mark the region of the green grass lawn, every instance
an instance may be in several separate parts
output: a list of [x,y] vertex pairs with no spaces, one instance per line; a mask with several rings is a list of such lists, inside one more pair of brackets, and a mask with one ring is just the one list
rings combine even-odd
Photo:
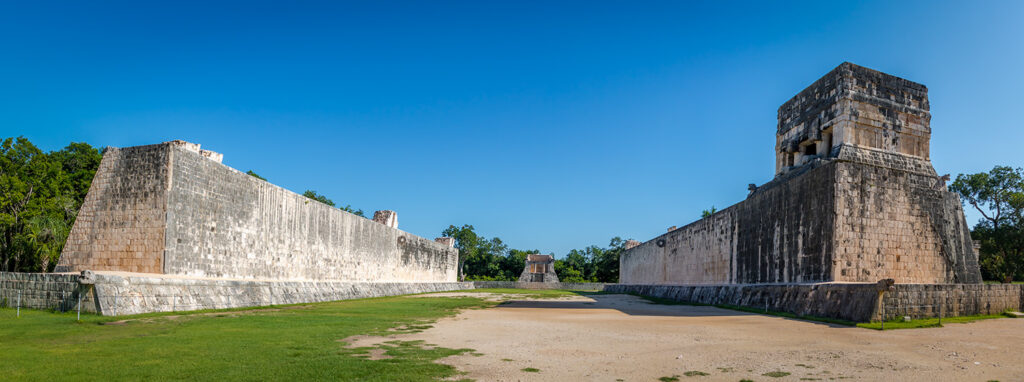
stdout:
[[[946,324],[955,323],[967,323],[975,321],[990,319],[1012,317],[1006,314],[996,314],[992,315],[979,315],[952,317],[947,317],[942,319],[942,325],[939,324],[939,318],[916,319],[906,322],[900,320],[886,321],[884,324],[884,330],[907,329],[938,327]],[[861,323],[857,324],[858,327],[878,330],[882,329],[882,322],[872,322],[870,323]]]
[[75,320],[75,315],[23,309],[20,318],[16,318],[14,309],[0,309],[0,378],[7,380],[346,380],[373,381],[420,381],[457,376],[454,368],[432,362],[439,358],[473,350],[436,348],[429,350],[415,343],[393,343],[380,346],[395,358],[379,360],[360,359],[369,349],[349,349],[340,340],[353,335],[386,333],[389,328],[405,326],[417,330],[439,318],[455,314],[460,309],[485,307],[496,304],[476,298],[417,298],[387,297],[281,307],[227,310],[210,313],[178,313],[176,319],[164,313],[111,318],[84,314],[80,322]]

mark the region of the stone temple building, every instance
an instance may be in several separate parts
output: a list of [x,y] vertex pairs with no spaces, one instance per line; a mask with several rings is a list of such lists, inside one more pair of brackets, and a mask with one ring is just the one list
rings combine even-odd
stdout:
[[630,248],[621,257],[621,282],[637,284],[739,284],[762,283],[863,282],[891,279],[898,283],[981,283],[978,261],[958,196],[945,188],[946,177],[938,176],[929,158],[930,116],[928,90],[924,85],[849,63],[843,63],[779,107],[775,147],[775,178],[762,186],[751,185],[748,198],[719,212]]
[[554,259],[552,255],[532,254],[528,254],[525,262],[525,266],[518,281],[525,282],[559,283],[559,281],[554,269]]

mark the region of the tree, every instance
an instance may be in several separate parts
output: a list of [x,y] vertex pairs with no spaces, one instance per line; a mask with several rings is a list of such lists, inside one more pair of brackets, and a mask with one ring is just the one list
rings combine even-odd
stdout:
[[524,267],[527,254],[540,252],[536,250],[525,250],[511,249],[499,238],[486,238],[478,235],[472,225],[463,225],[459,227],[452,225],[442,231],[442,236],[455,238],[455,246],[459,251],[459,267],[466,280],[483,280],[514,281],[518,279]]
[[558,277],[560,282],[569,282],[569,283],[586,282],[590,281],[583,276],[581,271],[577,268],[575,268],[570,265],[564,260],[556,260],[554,263],[554,269]]
[[622,252],[625,248],[625,241],[619,237],[615,237],[610,240],[608,248],[593,245],[580,249],[573,249],[561,260],[556,261],[555,268],[560,280],[567,282],[597,282],[614,283],[619,281],[619,259]]
[[54,267],[103,155],[98,150],[85,143],[71,143],[62,150],[44,153],[24,137],[4,139],[0,145],[0,269],[7,271],[34,272],[49,272]]
[[709,211],[706,209],[702,211],[701,218],[705,218],[709,217],[718,211],[715,206],[712,206]]
[[[246,173],[246,174],[261,180],[266,181],[267,181],[267,179],[259,175],[252,170],[248,170]],[[309,191],[308,191],[306,192],[311,192]]]
[[996,279],[1008,282],[1024,276],[1024,219],[1024,169],[1005,166],[996,166],[988,173],[959,174],[954,182],[949,186],[950,190],[960,195],[962,203],[970,205],[983,216],[977,223],[971,233],[973,239],[981,242],[981,251],[979,255],[983,276],[988,279]]
[[595,255],[594,259],[595,265],[595,278],[597,282],[613,283],[617,283],[619,279],[619,266],[621,253],[625,250],[625,240],[619,237],[615,237],[610,240],[608,248],[605,248]]

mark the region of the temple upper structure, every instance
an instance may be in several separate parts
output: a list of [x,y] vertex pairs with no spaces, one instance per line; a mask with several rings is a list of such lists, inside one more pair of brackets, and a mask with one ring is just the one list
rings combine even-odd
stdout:
[[842,64],[782,105],[778,110],[778,126],[776,140],[776,175],[781,174],[817,159],[837,158],[843,146],[901,155],[918,160],[929,161],[930,117],[928,91],[924,85],[846,62]]

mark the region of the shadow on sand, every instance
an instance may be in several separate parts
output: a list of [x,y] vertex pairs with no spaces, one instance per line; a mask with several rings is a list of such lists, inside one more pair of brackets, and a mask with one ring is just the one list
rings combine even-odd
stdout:
[[557,309],[604,309],[617,310],[628,315],[652,316],[695,317],[735,316],[746,316],[784,319],[818,324],[836,328],[847,328],[850,326],[831,322],[823,322],[811,317],[796,317],[783,313],[774,312],[764,313],[750,312],[705,305],[694,305],[682,303],[662,303],[654,302],[638,296],[623,294],[610,294],[587,292],[575,292],[579,295],[593,299],[593,301],[537,300],[510,300],[500,304],[498,308]]

